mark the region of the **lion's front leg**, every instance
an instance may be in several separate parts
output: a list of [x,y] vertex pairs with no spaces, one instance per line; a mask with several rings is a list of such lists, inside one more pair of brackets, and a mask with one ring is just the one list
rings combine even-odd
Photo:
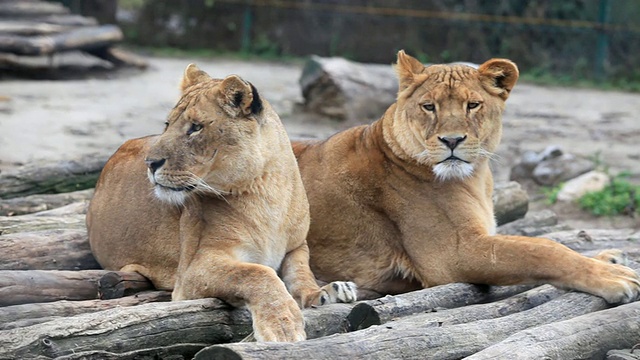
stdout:
[[322,305],[340,302],[346,303],[356,301],[357,297],[357,289],[355,284],[351,282],[337,281],[333,282],[321,287],[318,286],[314,276],[309,266],[309,247],[305,244],[286,254],[281,265],[281,272],[283,280],[290,292],[302,307],[308,307],[316,305]]
[[219,298],[234,304],[244,302],[252,315],[255,338],[259,341],[292,342],[306,339],[303,315],[298,305],[289,293],[275,271],[269,267],[258,264],[240,262],[224,254],[203,251],[201,250],[179,276],[172,296],[172,300],[179,300],[214,297]]
[[640,294],[640,278],[635,271],[625,266],[608,262],[612,260],[610,254],[604,254],[596,259],[583,256],[565,246],[547,239],[498,235],[483,237],[475,241],[470,241],[460,248],[460,256],[466,260],[460,263],[459,273],[463,281],[501,285],[529,283],[549,283],[558,287],[586,292],[602,297],[609,303],[624,303],[636,300]]

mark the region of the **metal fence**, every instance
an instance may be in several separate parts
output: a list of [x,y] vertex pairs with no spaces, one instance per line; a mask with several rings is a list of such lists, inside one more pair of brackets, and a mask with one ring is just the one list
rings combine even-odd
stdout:
[[185,0],[175,1],[145,0],[135,22],[125,27],[131,40],[143,45],[209,48],[224,51],[236,51],[274,55],[303,55],[342,56],[361,61],[392,63],[396,50],[403,49],[427,62],[471,61],[481,62],[491,57],[506,57],[516,61],[525,73],[556,76],[571,80],[596,79],[622,82],[640,81],[640,12],[640,0],[531,0],[296,0]]

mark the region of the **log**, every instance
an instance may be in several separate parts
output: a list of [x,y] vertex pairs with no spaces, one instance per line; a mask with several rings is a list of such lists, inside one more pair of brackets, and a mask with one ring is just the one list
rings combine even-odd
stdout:
[[99,265],[92,254],[88,241],[86,229],[75,230],[71,229],[58,229],[21,233],[0,235],[0,270],[78,270],[101,269]]
[[[302,110],[306,112],[342,121],[362,123],[371,121],[380,118],[391,104],[395,102],[398,89],[398,82],[396,74],[391,65],[370,64],[354,62],[338,57],[327,58],[312,56],[305,64],[299,81],[304,99]],[[474,64],[463,63],[468,66],[478,67]]]
[[119,27],[112,25],[100,25],[102,26],[81,27],[64,32],[47,36],[28,37],[12,35],[0,35],[0,51],[25,56],[40,56],[53,54],[59,52],[74,50],[85,50],[96,49],[113,45],[123,40],[123,34]]
[[52,358],[88,351],[103,351],[121,353],[147,348],[183,344],[212,344],[242,339],[236,335],[246,335],[252,331],[248,324],[236,325],[232,323],[228,306],[216,299],[202,299],[186,301],[144,304],[136,306],[110,309],[98,312],[83,314],[33,326],[0,331],[0,358],[22,359],[43,357]]
[[56,163],[42,162],[31,163],[14,170],[0,173],[0,199],[6,199],[36,194],[66,193],[68,192],[93,188],[102,169],[110,155],[104,154],[89,154],[75,160],[61,161]]
[[[245,309],[231,309],[224,303],[216,298],[173,302],[146,304],[135,306],[111,309],[68,317],[32,326],[0,331],[0,359],[68,356],[67,359],[75,359],[74,354],[86,353],[100,359],[100,354],[115,353],[114,359],[127,358],[125,354],[143,349],[192,344],[212,344],[231,341],[240,341],[252,332],[250,313]],[[346,331],[345,318],[352,306],[351,304],[331,304],[316,308],[303,310],[308,337],[323,336],[340,331]]]
[[444,327],[434,327],[431,323],[423,324],[409,321],[410,317],[380,326],[374,326],[364,330],[294,343],[238,343],[212,346],[204,349],[196,354],[195,359],[229,358],[234,359],[270,359],[275,358],[298,359],[309,359],[321,353],[328,359],[359,358],[382,359],[413,358],[430,359],[458,359],[468,356],[504,339],[517,331],[536,326],[567,319],[609,307],[602,298],[583,293],[568,293],[529,310],[494,319],[490,319]]
[[575,230],[563,231],[545,234],[544,237],[554,240],[574,250],[581,252],[615,248],[640,250],[638,246],[640,242],[640,231],[633,229],[592,229],[588,230]]
[[134,294],[141,291],[154,289],[153,284],[146,278],[138,273],[124,272],[117,272],[113,271],[105,274],[98,280],[98,290],[100,299],[115,299]]
[[151,283],[141,275],[136,273],[113,272],[106,270],[82,270],[78,271],[50,270],[2,270],[0,274],[0,306],[18,305],[20,304],[49,302],[61,300],[86,300],[102,298],[107,299],[130,295],[140,291],[153,289]]
[[63,4],[41,1],[13,1],[9,2],[4,2],[0,3],[0,18],[9,18],[14,19],[16,18],[55,15],[62,15],[67,14],[71,11],[62,5]]
[[103,270],[63,271],[33,270],[2,270],[0,274],[0,306],[16,305],[20,304],[46,302],[61,300],[85,300],[98,298],[98,279],[107,272]]
[[56,208],[73,203],[90,200],[93,195],[94,189],[83,190],[59,194],[29,195],[31,196],[8,199],[4,200],[0,200],[0,216],[12,216],[33,213]]
[[86,229],[85,220],[85,215],[81,214],[56,216],[39,216],[32,214],[8,217],[0,217],[0,227],[2,230],[2,234],[14,234],[24,232],[28,232],[65,229],[70,230],[81,230]]
[[395,100],[398,88],[398,83],[395,73],[390,65],[367,64],[352,62],[342,58],[324,58],[312,55],[304,67],[299,81],[304,99],[303,107],[304,111],[317,114],[339,120],[350,120],[362,122],[379,118]]
[[469,360],[496,359],[506,358],[513,359],[603,359],[608,351],[613,349],[630,348],[640,340],[640,302],[635,302],[614,308],[584,315],[567,320],[528,329],[517,333],[500,342],[485,349],[467,358]]
[[59,318],[106,310],[117,307],[123,307],[134,306],[151,302],[165,302],[171,300],[171,293],[164,291],[148,291],[117,299],[101,300],[69,301],[65,300],[45,303],[26,304],[0,307],[0,330],[4,330],[33,325],[53,320],[65,321]]
[[54,34],[66,31],[70,29],[70,27],[61,25],[29,21],[18,21],[4,20],[0,22],[0,35],[9,35],[28,36],[47,35]]
[[184,359],[192,359],[197,352],[208,344],[179,344],[177,345],[170,345],[162,347],[155,347],[129,351],[125,353],[119,353],[97,350],[91,350],[58,357],[54,358],[57,360],[129,360],[152,359],[173,359],[177,360]]
[[141,69],[146,69],[149,65],[148,61],[139,56],[127,51],[113,47],[104,47],[100,48],[87,50],[86,52],[101,59],[108,61],[117,67],[133,67]]
[[497,224],[502,225],[524,217],[528,210],[528,196],[526,191],[522,188],[520,184],[514,181],[495,183],[493,195],[494,212]]
[[484,286],[460,283],[455,283],[433,287],[404,294],[400,296],[388,296],[374,300],[360,302],[354,306],[347,318],[350,331],[364,329],[374,325],[384,324],[394,319],[418,313],[430,312],[439,309],[451,309],[468,305],[494,301],[506,298],[530,289],[534,286]]

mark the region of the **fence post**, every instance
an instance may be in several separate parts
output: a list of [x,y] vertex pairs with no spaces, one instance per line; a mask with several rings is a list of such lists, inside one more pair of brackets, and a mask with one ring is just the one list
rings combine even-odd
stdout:
[[241,40],[241,52],[248,55],[251,51],[251,35],[253,23],[253,16],[252,12],[251,3],[247,1],[243,15],[242,27]]
[[609,47],[609,36],[606,28],[609,18],[610,7],[609,0],[600,0],[598,19],[599,26],[598,30],[597,45],[595,61],[595,77],[597,81],[603,81],[605,78],[605,63],[608,55]]

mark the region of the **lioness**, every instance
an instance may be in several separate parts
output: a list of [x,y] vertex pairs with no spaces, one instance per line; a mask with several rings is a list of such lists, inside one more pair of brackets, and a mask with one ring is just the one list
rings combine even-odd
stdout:
[[463,282],[498,285],[544,283],[595,294],[612,303],[632,301],[638,297],[640,287],[639,276],[629,268],[582,256],[566,247],[547,239],[516,236],[497,235],[492,202],[493,179],[489,167],[489,161],[501,138],[501,118],[505,103],[519,76],[517,65],[506,59],[490,59],[477,69],[461,65],[435,65],[427,67],[401,50],[398,54],[396,69],[400,80],[397,100],[377,122],[345,130],[322,142],[294,142],[293,146],[310,203],[311,225],[307,240],[311,253],[311,268],[319,280],[352,279],[367,297],[399,293],[446,283]]
[[[172,300],[217,297],[234,304],[245,303],[251,312],[256,340],[262,341],[296,341],[305,339],[304,322],[299,306],[319,305],[331,302],[355,301],[356,292],[353,283],[335,282],[321,288],[317,284],[308,264],[309,252],[305,239],[309,224],[309,206],[290,143],[279,118],[267,101],[261,98],[253,85],[233,75],[221,80],[212,78],[193,64],[187,67],[181,85],[183,95],[170,114],[163,134],[126,141],[107,162],[98,182],[87,215],[87,224],[92,252],[100,264],[106,269],[137,272],[150,279],[158,289],[173,289]],[[284,282],[279,279],[276,271],[280,272]]]

